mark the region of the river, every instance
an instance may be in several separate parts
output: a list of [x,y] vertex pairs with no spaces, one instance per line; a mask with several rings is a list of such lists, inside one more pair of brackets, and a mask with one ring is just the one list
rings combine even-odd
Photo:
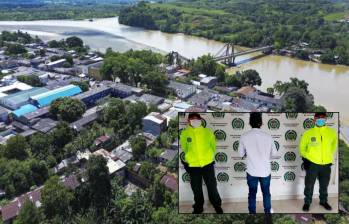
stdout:
[[[204,54],[210,53],[214,55],[222,48],[224,44],[217,41],[181,34],[169,34],[158,31],[151,31],[119,24],[117,18],[106,18],[104,19],[97,19],[92,22],[85,20],[76,21],[72,20],[25,21],[0,21],[0,30],[15,30],[20,29],[34,35],[38,35],[42,40],[48,40],[65,38],[69,36],[75,35],[83,39],[85,43],[95,50],[103,51],[110,46],[117,51],[123,52],[131,49],[151,49],[155,51],[162,52],[176,51],[188,58],[195,58]],[[349,66],[332,65],[328,65],[299,60],[282,56],[270,55],[255,60],[249,61],[249,56],[244,56],[237,58],[237,62],[241,64],[237,67],[228,70],[232,72],[245,69],[256,69],[260,74],[262,81],[261,90],[266,90],[267,87],[271,87],[277,80],[286,81],[291,77],[295,77],[303,79],[309,83],[309,90],[314,96],[315,104],[323,105],[330,111],[337,111],[341,112],[341,121],[349,125]]]

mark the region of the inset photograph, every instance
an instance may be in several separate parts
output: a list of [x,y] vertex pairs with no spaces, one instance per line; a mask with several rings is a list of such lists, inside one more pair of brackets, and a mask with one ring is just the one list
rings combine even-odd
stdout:
[[244,113],[212,112],[210,113],[179,113],[179,144],[180,148],[179,165],[179,213],[251,213],[338,213],[338,175],[338,144],[339,112],[298,113],[262,113],[258,112]]

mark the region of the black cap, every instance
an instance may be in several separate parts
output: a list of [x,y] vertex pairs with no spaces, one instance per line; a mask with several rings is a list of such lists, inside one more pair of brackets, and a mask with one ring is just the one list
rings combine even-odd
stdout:
[[188,118],[189,119],[197,118],[201,119],[201,117],[199,113],[194,113],[196,112],[192,113],[189,113]]

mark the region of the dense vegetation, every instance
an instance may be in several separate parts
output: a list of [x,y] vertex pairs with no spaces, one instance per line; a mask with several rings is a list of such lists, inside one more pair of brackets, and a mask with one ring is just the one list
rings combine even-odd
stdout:
[[336,3],[326,0],[314,1],[316,0],[298,2],[297,0],[288,1],[270,0],[252,0],[248,1],[240,0],[221,0],[217,1],[201,0],[193,0],[166,4],[147,4],[143,2],[137,5],[125,9],[120,12],[119,19],[119,23],[135,26],[159,30],[166,32],[181,32],[192,35],[204,37],[217,40],[224,42],[232,42],[239,45],[250,47],[263,46],[263,45],[272,44],[278,49],[292,46],[301,42],[308,42],[310,49],[320,49],[329,56],[333,56],[331,60],[323,60],[327,63],[335,63],[334,59],[334,55],[338,56],[337,63],[349,65],[349,23],[340,23],[336,21],[326,20],[325,16],[332,13],[344,11],[348,5],[343,3]]
[[96,4],[98,5],[90,4],[68,5],[59,5],[41,4],[39,5],[20,5],[13,8],[13,5],[3,6],[0,7],[0,20],[14,20],[18,21],[35,20],[60,19],[81,19],[100,18],[113,17],[117,15],[120,9],[121,5],[115,4]]
[[166,78],[165,73],[161,70],[159,66],[165,59],[161,54],[152,52],[148,50],[136,51],[131,50],[124,53],[114,52],[110,49],[108,49],[105,55],[105,59],[101,71],[103,80],[114,80],[117,78],[119,78],[121,82],[135,86],[140,85],[153,93],[158,95],[162,95],[166,93]]

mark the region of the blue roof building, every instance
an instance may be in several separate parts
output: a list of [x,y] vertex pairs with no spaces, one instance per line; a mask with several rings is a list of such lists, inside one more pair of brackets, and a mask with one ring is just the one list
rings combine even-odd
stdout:
[[80,87],[73,85],[68,85],[63,87],[62,87],[43,93],[30,97],[30,102],[38,107],[43,107],[51,104],[52,102],[53,101],[59,98],[66,97],[70,97],[77,94],[81,93],[82,91],[80,88]]
[[30,104],[25,104],[27,105],[22,106],[18,109],[12,112],[16,117],[19,117],[28,113],[36,111],[38,108]]
[[21,91],[16,93],[5,96],[0,98],[0,104],[5,107],[10,109],[13,110],[19,109],[20,107],[29,103],[30,96],[31,97],[49,91],[49,89],[42,87],[36,87],[30,89]]

